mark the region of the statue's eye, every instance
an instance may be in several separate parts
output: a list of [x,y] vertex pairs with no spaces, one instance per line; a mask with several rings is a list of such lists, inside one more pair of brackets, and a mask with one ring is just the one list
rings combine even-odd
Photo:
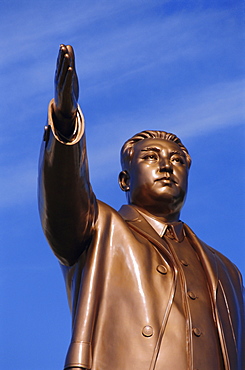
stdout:
[[143,159],[146,160],[157,160],[158,158],[157,154],[153,153],[154,154],[148,154],[144,155]]
[[175,163],[182,164],[184,164],[184,160],[182,156],[178,155],[175,155],[171,157],[171,161]]

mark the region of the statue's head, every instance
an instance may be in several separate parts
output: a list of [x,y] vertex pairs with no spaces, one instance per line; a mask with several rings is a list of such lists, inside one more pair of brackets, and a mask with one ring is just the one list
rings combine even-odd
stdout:
[[134,204],[155,215],[170,215],[179,214],[184,202],[187,191],[188,179],[188,173],[191,163],[191,159],[187,150],[176,135],[162,131],[144,131],[135,135],[125,142],[121,150],[121,160],[122,170],[119,176],[119,183],[122,190],[126,192],[129,204]]

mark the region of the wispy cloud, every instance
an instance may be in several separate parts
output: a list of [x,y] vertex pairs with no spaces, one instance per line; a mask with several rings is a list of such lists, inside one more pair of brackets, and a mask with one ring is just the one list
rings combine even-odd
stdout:
[[[225,47],[224,39],[228,39],[232,25],[232,13],[220,9],[214,12],[188,12],[169,14],[164,14],[164,6],[158,17],[146,10],[153,7],[146,2],[142,2],[140,9],[136,0],[131,3],[118,1],[118,3],[104,2],[92,6],[77,2],[77,11],[63,3],[51,12],[44,8],[24,8],[9,16],[2,25],[3,33],[9,36],[2,39],[2,47],[6,52],[0,63],[0,68],[6,69],[6,65],[11,67],[7,70],[6,79],[13,68],[22,68],[22,79],[32,84],[34,75],[41,88],[49,84],[50,74],[46,72],[51,69],[51,63],[54,63],[56,50],[54,50],[54,45],[58,48],[58,43],[65,37],[64,43],[69,39],[75,43],[81,75],[88,89],[92,87],[93,91],[108,84],[117,83],[119,78],[127,78],[135,73],[142,73],[154,67],[158,71],[177,61],[184,62],[204,59],[218,53],[220,49]],[[129,9],[135,17],[135,22],[127,21],[127,16]],[[221,23],[226,21],[230,18],[230,29],[224,30]]]
[[165,115],[166,121],[166,125],[169,127],[173,126],[182,137],[189,137],[201,135],[206,132],[214,131],[222,127],[233,126],[243,123],[245,114],[244,103],[243,105],[244,89],[244,80],[234,80],[207,86],[202,91],[193,91],[191,95],[185,97],[176,102],[174,110],[163,115],[163,121]]
[[244,80],[234,80],[236,81],[224,82],[208,86],[199,91],[194,90],[189,95],[183,96],[179,96],[170,106],[162,105],[161,97],[150,107],[139,107],[132,112],[125,112],[124,116],[112,115],[109,111],[107,116],[101,117],[100,124],[94,128],[89,129],[97,148],[104,145],[101,139],[105,135],[110,141],[114,136],[117,141],[126,140],[128,136],[145,129],[156,129],[176,132],[179,136],[190,137],[197,136],[210,131],[215,131],[221,127],[234,126],[243,123],[245,111],[243,103],[244,87]]

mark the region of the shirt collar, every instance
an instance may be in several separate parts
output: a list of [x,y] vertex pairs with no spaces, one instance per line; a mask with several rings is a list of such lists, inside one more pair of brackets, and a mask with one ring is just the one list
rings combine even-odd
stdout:
[[179,242],[183,241],[184,237],[184,233],[183,224],[181,221],[177,222],[169,223],[164,223],[161,221],[157,219],[152,216],[146,215],[141,209],[140,211],[137,207],[138,212],[144,217],[157,233],[160,237],[166,236],[165,235],[171,239],[175,239]]

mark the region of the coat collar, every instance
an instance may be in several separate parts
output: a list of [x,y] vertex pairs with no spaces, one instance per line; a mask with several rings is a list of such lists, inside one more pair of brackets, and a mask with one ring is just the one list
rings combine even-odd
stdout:
[[181,221],[170,223],[165,223],[154,217],[152,217],[144,213],[142,209],[137,208],[138,212],[143,215],[143,216],[146,220],[153,228],[158,234],[161,238],[168,233],[168,237],[171,237],[171,239],[175,239],[176,241],[180,242],[184,239],[183,224]]
[[158,241],[162,242],[161,238],[151,225],[146,220],[142,215],[140,212],[138,212],[137,208],[131,205],[124,205],[120,208],[119,213],[124,219],[126,221],[130,223],[145,233],[149,234],[152,237]]

